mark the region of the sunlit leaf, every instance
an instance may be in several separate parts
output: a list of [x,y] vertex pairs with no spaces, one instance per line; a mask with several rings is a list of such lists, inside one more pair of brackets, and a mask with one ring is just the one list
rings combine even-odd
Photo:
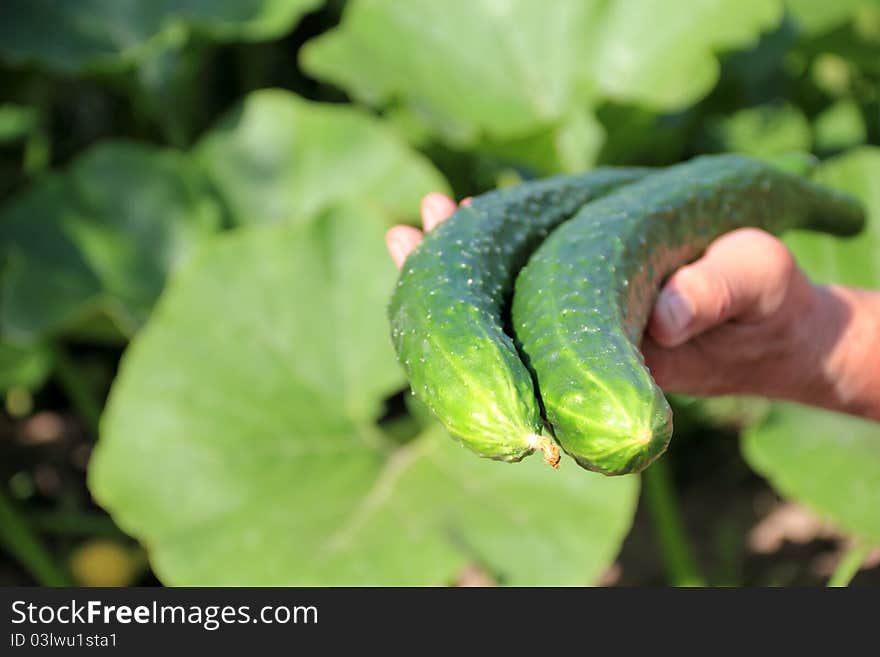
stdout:
[[623,0],[603,1],[563,0],[541,3],[528,0],[451,0],[441,3],[425,0],[377,0],[348,4],[340,26],[305,45],[300,62],[310,73],[339,85],[364,102],[381,105],[396,97],[432,124],[436,132],[452,143],[469,144],[484,138],[495,141],[520,138],[569,118],[570,112],[603,97],[642,102],[666,108],[680,108],[700,98],[715,84],[719,66],[713,52],[743,46],[780,20],[780,3],[764,0],[712,0],[708,2]]
[[202,139],[196,150],[196,155],[229,208],[233,221],[240,224],[303,221],[342,199],[363,202],[386,214],[390,220],[411,220],[418,218],[420,196],[432,191],[449,191],[446,183],[428,160],[411,149],[392,131],[379,120],[351,107],[310,102],[284,90],[263,90],[251,94]]
[[611,0],[602,23],[594,56],[594,74],[604,94],[616,100],[637,101],[665,108],[681,108],[699,99],[713,87],[718,77],[718,61],[711,53],[744,47],[755,42],[761,33],[775,26],[781,18],[781,6],[772,0],[710,0],[702,2],[687,0]]

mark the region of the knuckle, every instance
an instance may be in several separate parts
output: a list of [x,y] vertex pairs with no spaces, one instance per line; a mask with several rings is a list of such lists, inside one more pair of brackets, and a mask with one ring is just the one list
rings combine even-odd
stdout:
[[776,278],[790,278],[796,268],[794,257],[788,247],[779,239],[773,235],[761,229],[755,228],[744,228],[739,231],[741,235],[749,240],[748,250],[752,252],[752,257],[766,263],[769,268],[769,273],[776,275]]

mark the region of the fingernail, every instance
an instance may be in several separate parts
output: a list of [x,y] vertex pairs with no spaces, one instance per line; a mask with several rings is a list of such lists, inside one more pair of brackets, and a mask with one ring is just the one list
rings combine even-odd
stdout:
[[660,295],[656,306],[656,310],[666,328],[669,340],[684,341],[687,337],[687,329],[694,317],[694,310],[689,300],[677,292],[670,290],[663,290]]
[[443,220],[447,207],[447,202],[445,198],[439,195],[431,194],[424,199],[423,210],[425,230],[430,230]]

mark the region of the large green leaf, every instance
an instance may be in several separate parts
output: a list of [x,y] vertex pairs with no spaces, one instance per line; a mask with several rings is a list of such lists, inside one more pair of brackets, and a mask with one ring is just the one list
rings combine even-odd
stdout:
[[378,0],[348,4],[340,26],[307,44],[301,52],[301,64],[314,75],[336,83],[361,100],[377,106],[397,98],[423,117],[445,139],[459,144],[524,138],[571,119],[573,113],[603,97],[649,103],[664,108],[679,108],[701,98],[715,83],[719,69],[713,51],[741,46],[757,38],[760,31],[775,24],[781,15],[779,2],[764,0],[710,0],[706,2],[643,0],[557,0],[548,3],[529,0],[450,0],[440,3],[429,0]]
[[818,234],[799,233],[790,235],[786,241],[793,251],[800,265],[818,282],[846,284],[855,286],[875,288],[880,287],[880,184],[880,147],[862,147],[826,161],[815,171],[814,178],[818,181],[854,195],[863,202],[869,213],[869,219],[866,229],[860,236],[846,240]]
[[760,33],[776,25],[782,15],[780,3],[770,0],[644,0],[611,0],[601,27],[593,61],[593,70],[599,86],[606,95],[617,100],[637,101],[668,109],[680,108],[696,101],[712,89],[718,79],[719,65],[713,53],[742,47],[757,41]]
[[251,94],[202,139],[194,152],[228,206],[235,223],[299,222],[340,201],[353,200],[370,205],[387,214],[390,220],[411,220],[417,217],[420,197],[431,191],[448,191],[447,184],[427,159],[412,150],[379,120],[351,107],[310,102],[284,90],[262,90]]
[[880,423],[874,422],[791,404],[779,404],[763,423],[747,432],[743,444],[744,455],[754,468],[769,479],[781,494],[806,504],[831,520],[840,528],[853,532],[872,542],[880,543]]
[[132,143],[108,142],[87,151],[65,173],[54,175],[25,192],[0,211],[0,237],[7,263],[0,299],[0,326],[5,334],[23,340],[69,328],[96,313],[110,317],[124,336],[130,334],[144,321],[161,289],[167,272],[183,259],[196,243],[219,228],[220,214],[201,177],[181,154]]
[[130,65],[153,50],[181,43],[190,28],[218,40],[255,40],[276,38],[291,29],[301,15],[319,5],[322,0],[219,0],[208,3],[201,0],[82,0],[57,2],[53,0],[4,0],[0,5],[0,58],[15,64],[34,63],[60,72],[73,73],[85,70],[118,70]]
[[450,0],[446,2],[383,0],[348,4],[340,26],[306,45],[300,59],[307,70],[339,84],[366,102],[378,103],[397,95],[447,136],[470,142],[480,131],[495,139],[524,135],[534,128],[558,120],[584,94],[577,88],[588,79],[587,49],[600,18],[603,3],[597,0],[560,0],[550,3],[515,0],[508,2],[485,0]]
[[434,427],[403,446],[386,440],[373,423],[385,395],[404,383],[392,353],[384,311],[395,274],[382,245],[383,218],[360,205],[334,209],[312,222],[243,228],[221,237],[177,274],[145,330],[136,337],[124,360],[105,415],[90,474],[91,490],[119,523],[148,546],[156,572],[168,584],[441,584],[450,582],[467,563],[476,562],[506,582],[580,584],[593,581],[612,559],[631,521],[638,489],[637,478],[605,479],[568,464],[558,473],[534,458],[516,466],[481,460]]

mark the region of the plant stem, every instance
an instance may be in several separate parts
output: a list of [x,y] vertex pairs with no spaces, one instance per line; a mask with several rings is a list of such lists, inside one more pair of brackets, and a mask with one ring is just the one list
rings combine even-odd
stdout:
[[39,532],[51,535],[70,537],[98,537],[112,539],[124,539],[126,535],[113,522],[110,518],[96,513],[45,511],[29,514],[28,521],[31,527]]
[[857,573],[870,551],[870,547],[858,543],[847,550],[827,583],[827,587],[847,587]]
[[662,556],[669,583],[674,586],[702,586],[706,583],[700,573],[685,531],[684,525],[676,499],[669,471],[665,459],[656,462],[642,474],[646,501]]
[[94,436],[98,436],[98,428],[102,405],[86,379],[78,372],[77,368],[66,350],[60,345],[56,345],[54,351],[54,372],[57,381],[83,421],[87,423],[88,428]]
[[69,586],[73,583],[63,568],[56,563],[49,552],[5,494],[0,489],[0,542],[12,557],[18,560],[41,586]]

